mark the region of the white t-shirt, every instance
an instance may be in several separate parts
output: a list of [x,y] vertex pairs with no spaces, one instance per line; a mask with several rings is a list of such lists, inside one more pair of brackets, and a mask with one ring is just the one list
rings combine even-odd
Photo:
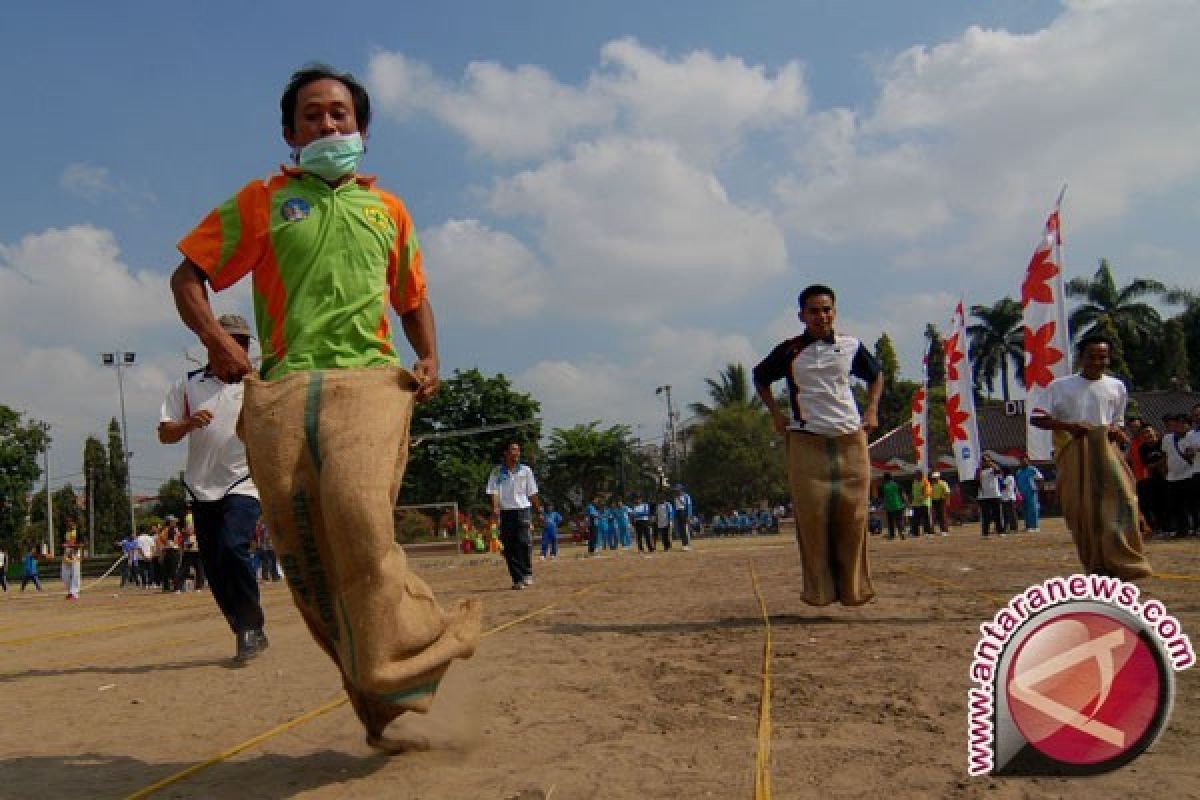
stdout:
[[978,498],[983,499],[1000,499],[1000,491],[998,475],[994,470],[985,467],[980,470],[979,477],[980,486],[979,487]]
[[[1167,473],[1166,479],[1171,482],[1186,480],[1196,473],[1197,465],[1200,460],[1200,432],[1193,430],[1181,436],[1174,433],[1167,433],[1163,435],[1160,446],[1166,457]],[[1183,456],[1191,447],[1194,452],[1192,463],[1188,462]]]
[[1015,477],[1011,475],[1006,475],[1001,480],[1001,485],[1000,489],[1001,499],[1007,502],[1016,502],[1017,487]]
[[1050,407],[1046,409],[1035,408],[1032,412],[1034,416],[1047,414],[1060,421],[1086,424],[1096,426],[1124,421],[1127,402],[1127,389],[1119,379],[1105,375],[1096,380],[1090,380],[1077,373],[1056,379],[1048,387],[1045,398]]
[[661,528],[666,528],[670,526],[672,521],[674,508],[673,503],[669,501],[664,501],[656,505],[656,527]]
[[201,409],[212,413],[212,421],[208,426],[193,430],[187,435],[188,451],[184,482],[194,499],[200,502],[215,502],[230,494],[246,495],[258,498],[258,492],[250,477],[243,443],[236,434],[236,424],[242,408],[243,383],[227,384],[203,370],[196,370],[174,384],[168,392],[161,409],[160,422],[182,422]]
[[142,560],[152,560],[155,553],[155,542],[153,537],[145,533],[137,535],[136,542]]
[[518,510],[532,507],[530,498],[538,493],[538,488],[532,471],[527,465],[518,464],[515,469],[510,471],[507,466],[502,464],[491,471],[487,486],[486,493],[490,495],[499,495],[499,506],[501,510]]

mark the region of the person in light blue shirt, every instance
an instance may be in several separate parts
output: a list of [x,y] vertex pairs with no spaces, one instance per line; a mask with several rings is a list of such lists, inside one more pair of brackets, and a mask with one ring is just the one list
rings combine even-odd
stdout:
[[681,542],[683,551],[690,550],[691,533],[690,528],[690,522],[693,512],[692,500],[681,485],[677,485],[675,489],[674,510],[674,522],[675,534]]
[[624,549],[632,549],[632,544],[630,518],[630,509],[621,498],[617,497],[612,499],[610,508],[615,524],[620,547]]
[[543,515],[543,531],[541,539],[540,552],[540,560],[545,560],[548,554],[551,559],[556,559],[558,552],[558,527],[562,522],[562,516],[555,510],[551,504],[547,502]]
[[640,496],[635,496],[635,502],[631,509],[631,513],[639,552],[654,552],[655,548],[651,517],[652,512],[651,505]]
[[1038,532],[1040,523],[1040,511],[1039,490],[1041,483],[1044,479],[1042,473],[1030,463],[1029,458],[1025,455],[1021,456],[1021,466],[1015,474],[1016,486],[1022,498],[1022,514],[1027,532]]

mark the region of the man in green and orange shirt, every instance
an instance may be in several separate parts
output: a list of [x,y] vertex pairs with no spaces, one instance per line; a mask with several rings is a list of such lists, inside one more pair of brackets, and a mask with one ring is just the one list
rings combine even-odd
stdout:
[[[257,471],[274,480],[272,498],[264,491],[263,506],[282,554],[292,553],[294,571],[284,564],[293,595],[317,641],[342,668],[348,691],[373,746],[394,749],[381,733],[389,721],[404,710],[426,710],[449,659],[470,656],[478,636],[478,607],[445,616],[426,586],[409,573],[390,527],[391,507],[404,467],[411,402],[428,399],[440,385],[436,332],[413,223],[400,200],[357,172],[370,119],[369,94],[353,77],[323,65],[311,65],[294,73],[281,98],[282,136],[292,150],[292,163],[267,179],[252,181],[206,216],[178,245],[184,259],[170,279],[180,317],[207,348],[210,374],[229,384],[252,372],[247,352],[219,325],[209,301],[207,286],[219,291],[252,274],[254,314],[263,355],[259,379],[251,380],[242,414],[252,477],[263,488]],[[380,421],[356,417],[323,424],[322,388],[334,373],[343,377],[372,373],[367,382],[384,392],[367,400],[389,423],[403,426],[397,471],[380,457],[377,476],[328,470],[332,455],[379,439]],[[312,460],[283,468],[272,461],[297,426],[282,419],[278,410],[252,410],[249,391],[266,394],[259,386],[296,386],[299,379],[308,389],[302,425]],[[362,494],[386,505],[351,521],[340,517],[330,529],[308,523],[323,507],[340,508],[334,501],[361,489],[349,483],[371,484]],[[388,306],[395,312],[417,359],[411,375],[403,374],[389,327]],[[319,494],[287,494],[276,474],[318,474]],[[343,601],[358,609],[382,607],[380,624],[352,630]],[[413,641],[376,643],[371,637],[400,631]],[[250,442],[267,443],[258,470]],[[402,402],[389,379],[393,372],[402,383]],[[390,655],[364,666],[364,653]],[[392,501],[373,487],[390,482]],[[341,617],[325,613],[336,601]],[[346,575],[349,563],[362,573]]]

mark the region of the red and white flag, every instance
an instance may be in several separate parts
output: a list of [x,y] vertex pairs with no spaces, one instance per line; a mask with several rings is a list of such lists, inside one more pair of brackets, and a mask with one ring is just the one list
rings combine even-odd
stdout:
[[1027,393],[1025,406],[1027,420],[1027,452],[1031,460],[1045,461],[1053,458],[1051,432],[1028,425],[1028,418],[1034,414],[1049,414],[1047,390],[1052,380],[1070,373],[1070,340],[1065,309],[1065,296],[1061,256],[1060,209],[1065,187],[1049,216],[1028,267],[1021,288],[1024,324],[1025,364],[1024,374]]
[[922,362],[922,384],[914,393],[911,405],[912,416],[911,423],[911,435],[915,452],[915,462],[918,470],[928,473],[929,469],[928,384],[928,346]]
[[946,367],[946,412],[948,433],[960,480],[974,480],[980,463],[980,442],[974,398],[973,371],[967,354],[968,350],[964,306],[961,299],[955,309],[951,323],[951,333],[944,343]]

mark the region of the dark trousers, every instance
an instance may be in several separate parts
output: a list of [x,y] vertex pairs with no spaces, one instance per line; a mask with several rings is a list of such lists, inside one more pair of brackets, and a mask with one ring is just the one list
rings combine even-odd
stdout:
[[25,574],[22,579],[21,590],[25,591],[26,587],[29,582],[32,582],[38,592],[43,590],[40,581],[39,576],[35,574]]
[[154,566],[155,562],[151,559],[139,561],[138,568],[141,577],[140,584],[143,588],[150,587],[154,582]]
[[243,495],[231,494],[217,501],[198,503],[194,506],[194,518],[202,563],[213,597],[234,633],[262,629],[264,622],[256,576],[251,564],[250,547],[261,510],[260,502],[255,498]]
[[162,591],[167,592],[177,589],[178,577],[181,555],[180,550],[176,548],[169,548],[164,551],[162,562]]
[[690,545],[691,536],[690,527],[690,521],[684,511],[677,510],[674,517],[675,529],[675,533],[685,547]]
[[1192,493],[1194,489],[1191,478],[1177,481],[1167,481],[1167,506],[1168,510],[1166,528],[1172,531],[1177,535],[1186,535],[1192,533],[1196,522],[1192,514]]
[[197,591],[205,587],[205,575],[199,551],[183,551],[181,561],[176,580],[176,589],[183,590],[186,585],[186,581],[190,574],[194,574],[194,587]]
[[948,522],[946,504],[946,500],[944,499],[932,499],[932,508],[934,525],[940,528],[941,533],[948,533]]
[[505,561],[514,584],[520,583],[532,576],[532,541],[531,530],[532,514],[530,509],[516,509],[512,510],[500,510],[499,530]]
[[1002,530],[1016,532],[1018,528],[1018,524],[1015,501],[1006,500],[1002,500],[1001,504],[1003,523]]
[[669,551],[671,548],[671,527],[667,527],[657,528],[663,551]]
[[2,587],[4,592],[8,592],[7,568],[0,568],[0,587]]
[[912,507],[912,512],[910,532],[910,536],[915,538],[920,535],[921,528],[928,535],[932,535],[933,531],[929,506],[917,505]]
[[655,544],[650,521],[649,519],[639,519],[634,521],[634,526],[637,539],[637,544],[639,551],[655,552]]
[[894,538],[897,532],[903,537],[904,533],[903,509],[887,510],[886,513],[888,533],[888,538]]
[[981,529],[983,537],[989,535],[990,525],[994,523],[997,533],[1002,534],[1005,530],[1002,518],[1001,505],[1001,500],[998,498],[980,498],[978,501],[980,507],[981,519]]

